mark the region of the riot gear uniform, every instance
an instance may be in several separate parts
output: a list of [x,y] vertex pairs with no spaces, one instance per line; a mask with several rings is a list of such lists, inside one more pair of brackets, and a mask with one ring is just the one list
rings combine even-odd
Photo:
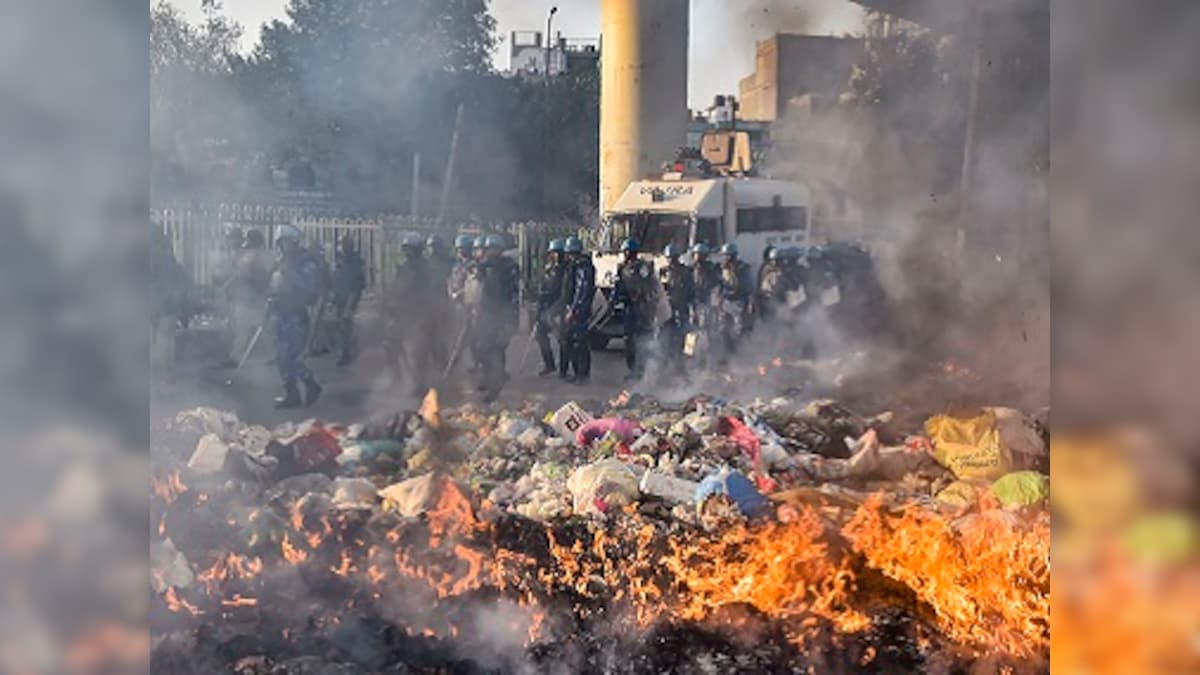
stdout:
[[515,262],[501,255],[504,243],[498,235],[489,235],[485,242],[486,254],[474,268],[472,276],[468,281],[468,286],[478,285],[478,300],[471,305],[472,319],[472,343],[475,355],[480,364],[482,381],[481,386],[487,400],[494,400],[507,378],[505,359],[508,344],[518,324],[519,291],[520,279],[519,269]]
[[550,337],[558,332],[562,311],[562,290],[564,271],[564,263],[563,259],[565,244],[563,239],[554,239],[548,244],[547,259],[538,293],[534,319],[534,334],[543,363],[543,368],[539,375],[544,377],[557,371]]
[[280,246],[282,254],[278,264],[272,274],[269,286],[268,313],[275,321],[275,353],[277,366],[284,390],[283,396],[276,399],[276,406],[282,408],[298,407],[301,403],[297,386],[298,381],[305,384],[305,405],[312,405],[321,394],[321,387],[304,362],[304,353],[310,325],[309,308],[316,302],[320,289],[319,271],[315,261],[300,247],[300,232],[293,227],[283,226],[275,239]]
[[366,285],[365,265],[352,237],[348,233],[341,239],[336,255],[332,283],[332,294],[336,324],[336,341],[341,353],[338,365],[346,365],[352,360],[354,349],[353,329],[354,315]]
[[660,334],[666,359],[682,374],[683,368],[683,352],[685,337],[691,326],[691,309],[695,300],[694,284],[692,270],[680,262],[678,248],[673,244],[666,247],[665,254],[668,259],[667,266],[660,271],[660,279],[670,310],[670,315],[661,328]]
[[584,383],[590,378],[590,367],[591,357],[588,336],[590,325],[592,304],[595,292],[595,269],[590,256],[583,254],[581,241],[576,237],[569,237],[565,243],[565,251],[569,257],[564,273],[563,298],[565,303],[559,368],[560,376],[569,381]]
[[721,286],[720,290],[721,302],[719,316],[719,322],[725,354],[729,354],[734,351],[738,339],[748,330],[750,311],[750,301],[753,292],[749,265],[738,258],[738,251],[734,244],[728,243],[721,248],[726,257],[720,268]]
[[652,332],[655,307],[654,269],[650,262],[638,258],[639,244],[635,239],[626,239],[621,248],[627,258],[618,266],[616,282],[613,289],[613,300],[624,308],[623,323],[626,362],[630,378],[639,378],[644,374],[645,364],[644,344],[647,336]]

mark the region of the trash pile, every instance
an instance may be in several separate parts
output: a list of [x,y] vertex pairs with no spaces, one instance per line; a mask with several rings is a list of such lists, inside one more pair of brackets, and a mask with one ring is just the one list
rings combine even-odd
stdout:
[[984,667],[1038,672],[1049,668],[1049,459],[1045,421],[1015,410],[995,407],[933,415],[918,429],[898,429],[890,411],[864,417],[834,401],[758,400],[745,404],[701,396],[675,406],[628,393],[596,406],[441,409],[432,390],[420,408],[345,426],[313,420],[270,429],[244,424],[230,413],[204,408],[182,412],[154,428],[152,462],[152,666],[156,671],[265,673],[435,670],[506,672],[564,668],[571,672],[754,671],[899,671]]

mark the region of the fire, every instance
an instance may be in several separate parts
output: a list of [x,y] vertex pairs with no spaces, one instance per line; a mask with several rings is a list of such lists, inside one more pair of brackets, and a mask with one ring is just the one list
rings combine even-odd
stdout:
[[338,566],[331,566],[330,571],[339,576],[344,577],[348,577],[351,573],[357,569],[353,564],[352,558],[348,550],[344,549],[340,553],[340,562]]
[[239,608],[258,607],[258,600],[254,597],[244,597],[239,594],[234,594],[232,598],[223,600],[221,603],[223,607],[230,608]]
[[293,546],[289,540],[288,533],[284,533],[281,543],[281,551],[284,558],[290,563],[294,565],[300,564],[308,559],[308,553]]
[[187,486],[181,480],[180,470],[176,470],[167,475],[165,479],[160,479],[152,476],[151,481],[152,493],[161,499],[167,504],[173,503],[180,495],[188,490]]
[[168,609],[172,612],[179,613],[186,611],[193,616],[199,616],[204,612],[183,598],[179,598],[175,586],[169,586],[163,594],[163,599],[166,604]]
[[250,579],[260,574],[263,568],[262,560],[257,557],[251,558],[232,552],[217,559],[211,567],[197,575],[197,580],[205,585],[207,592],[211,595],[219,584],[229,579]]
[[996,647],[1020,656],[1037,656],[1049,649],[1050,572],[1048,519],[1036,520],[1028,529],[1016,528],[1000,509],[980,513],[971,526],[960,533],[948,521],[935,514],[909,507],[897,515],[885,514],[876,495],[859,509],[842,530],[857,552],[886,575],[904,583],[936,611],[940,628],[949,636],[960,641]]
[[714,538],[692,542],[672,543],[673,552],[663,561],[687,589],[671,612],[684,619],[702,619],[721,606],[732,603],[747,603],[771,616],[785,618],[814,614],[833,620],[843,631],[859,630],[868,623],[869,619],[849,606],[850,593],[854,590],[854,578],[845,559],[830,554],[829,545],[823,542],[824,529],[820,516],[808,507],[791,523],[770,524],[760,528],[735,527]]
[[367,576],[371,583],[377,585],[381,583],[384,580],[385,576],[381,568],[373,564],[367,568]]

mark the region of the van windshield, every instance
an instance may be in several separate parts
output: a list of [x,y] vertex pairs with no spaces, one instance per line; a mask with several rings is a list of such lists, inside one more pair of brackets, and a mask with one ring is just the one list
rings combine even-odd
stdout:
[[615,214],[611,219],[614,245],[619,245],[624,239],[632,237],[638,240],[643,251],[661,253],[669,243],[675,243],[683,249],[687,248],[690,242],[691,227],[689,218],[683,214],[661,213],[650,213],[645,212],[633,214]]

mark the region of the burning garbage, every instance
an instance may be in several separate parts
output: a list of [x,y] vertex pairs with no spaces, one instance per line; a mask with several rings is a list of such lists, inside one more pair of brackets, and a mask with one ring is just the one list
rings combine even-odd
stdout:
[[741,671],[904,671],[986,665],[1035,672],[1049,668],[1049,520],[1044,445],[1032,419],[1002,408],[933,417],[921,428],[897,429],[891,415],[860,416],[831,401],[770,400],[742,403],[699,397],[675,406],[640,396],[624,396],[599,406],[440,409],[432,395],[420,409],[348,426],[313,421],[266,430],[212,409],[184,412],[157,429],[152,491],[152,668],[173,671],[302,672],[321,670],[534,671],[554,667],[586,672]]

